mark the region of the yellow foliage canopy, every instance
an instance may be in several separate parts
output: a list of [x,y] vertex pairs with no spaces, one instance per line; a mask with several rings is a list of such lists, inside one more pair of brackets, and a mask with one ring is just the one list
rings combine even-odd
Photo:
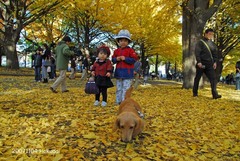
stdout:
[[70,0],[65,2],[63,6],[58,6],[55,12],[47,16],[39,22],[28,27],[29,36],[33,36],[49,41],[49,39],[54,40],[54,36],[60,34],[61,29],[66,21],[72,23],[73,23],[77,15],[80,21],[84,21],[86,26],[88,19],[84,19],[82,15],[87,13],[88,16],[93,17],[89,20],[97,21],[101,30],[117,34],[120,29],[127,29],[131,32],[133,40],[139,44],[144,43],[147,54],[159,54],[164,57],[171,58],[180,56],[180,42],[179,44],[180,27],[179,16],[177,12],[177,8],[175,2],[160,0],[126,0],[122,1],[118,0],[95,0],[97,1],[88,0],[80,1]]

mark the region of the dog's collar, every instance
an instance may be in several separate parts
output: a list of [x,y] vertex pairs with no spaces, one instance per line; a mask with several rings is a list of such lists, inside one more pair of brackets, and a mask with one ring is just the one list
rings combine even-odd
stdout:
[[144,115],[141,111],[137,111],[140,117],[140,118],[144,119]]

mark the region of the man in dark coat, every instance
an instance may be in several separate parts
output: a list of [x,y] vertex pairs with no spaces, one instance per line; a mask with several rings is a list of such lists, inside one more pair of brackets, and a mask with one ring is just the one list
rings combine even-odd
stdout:
[[216,84],[217,84],[214,70],[216,69],[217,65],[218,58],[217,53],[217,48],[216,44],[212,41],[214,35],[214,31],[211,29],[207,29],[204,34],[204,37],[197,42],[195,50],[195,54],[197,62],[196,67],[196,75],[194,81],[193,91],[193,95],[194,97],[198,96],[198,90],[199,82],[203,74],[204,73],[205,73],[210,82],[211,86],[212,94],[213,99],[216,99],[221,98],[221,95],[218,95],[218,93],[216,89]]

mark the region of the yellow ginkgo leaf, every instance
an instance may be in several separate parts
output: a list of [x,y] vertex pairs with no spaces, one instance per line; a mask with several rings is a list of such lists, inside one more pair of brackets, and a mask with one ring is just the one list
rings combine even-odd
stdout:
[[53,159],[53,161],[58,161],[62,159],[63,158],[63,154],[56,154],[56,155]]
[[96,134],[92,132],[89,133],[85,135],[83,135],[83,138],[88,139],[96,139],[100,137],[98,136],[96,136]]

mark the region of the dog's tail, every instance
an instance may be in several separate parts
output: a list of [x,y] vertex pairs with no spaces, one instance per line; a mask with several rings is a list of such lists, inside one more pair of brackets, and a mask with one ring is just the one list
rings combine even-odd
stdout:
[[131,97],[132,90],[133,92],[133,87],[132,86],[126,91],[125,98],[126,99]]

